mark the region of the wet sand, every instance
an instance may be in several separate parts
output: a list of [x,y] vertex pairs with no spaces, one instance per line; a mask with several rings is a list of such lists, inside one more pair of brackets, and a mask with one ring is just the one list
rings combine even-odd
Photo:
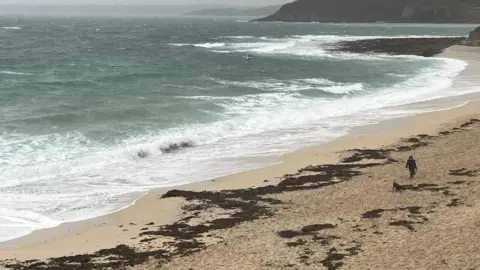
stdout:
[[[282,163],[168,191],[156,190],[141,198],[131,207],[104,217],[36,232],[26,237],[6,243],[0,249],[0,258],[5,263],[33,269],[43,263],[38,261],[16,264],[20,261],[58,257],[48,263],[51,269],[89,269],[101,266],[116,268],[133,264],[138,269],[216,269],[333,269],[341,263],[345,269],[429,269],[434,267],[444,269],[466,269],[480,267],[479,242],[467,239],[480,239],[480,196],[480,154],[478,146],[480,139],[480,123],[469,119],[480,119],[480,102],[472,102],[467,105],[454,109],[435,112],[389,121],[364,130],[367,135],[345,138],[320,146],[300,150],[282,157]],[[469,66],[458,78],[459,82],[480,83],[480,48],[455,46],[446,50],[442,56],[469,61]],[[404,167],[404,160],[414,153],[420,168],[416,181],[410,181]],[[394,180],[404,188],[403,192],[391,192]],[[479,97],[473,94],[464,96],[464,101]],[[90,255],[61,258],[85,253]]]

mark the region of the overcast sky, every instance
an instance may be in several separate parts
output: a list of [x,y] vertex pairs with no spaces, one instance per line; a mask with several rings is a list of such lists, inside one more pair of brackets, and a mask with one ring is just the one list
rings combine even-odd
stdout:
[[165,5],[204,4],[211,4],[234,5],[267,5],[282,4],[293,1],[291,0],[222,0],[134,0],[136,1],[128,0],[0,0],[0,4],[28,4],[55,5],[91,5],[89,4],[106,5],[118,4],[127,5]]

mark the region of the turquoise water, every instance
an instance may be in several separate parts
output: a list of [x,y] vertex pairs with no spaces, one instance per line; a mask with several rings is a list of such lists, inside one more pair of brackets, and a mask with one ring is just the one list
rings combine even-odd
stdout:
[[[0,240],[11,239],[41,228],[54,226],[66,221],[80,220],[114,211],[129,204],[129,193],[146,191],[152,188],[185,184],[258,166],[256,162],[246,162],[244,158],[277,155],[305,146],[325,142],[346,134],[351,128],[414,112],[389,109],[393,106],[457,94],[448,89],[453,78],[466,64],[456,60],[333,53],[327,50],[339,41],[391,36],[463,36],[473,27],[468,25],[386,25],[254,23],[232,19],[156,18],[123,18],[0,18],[0,183]],[[242,57],[251,53],[254,61],[246,62]]]

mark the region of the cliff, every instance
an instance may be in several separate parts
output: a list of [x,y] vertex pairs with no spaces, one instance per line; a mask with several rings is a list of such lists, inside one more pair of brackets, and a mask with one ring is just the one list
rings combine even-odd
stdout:
[[477,27],[477,28],[470,32],[469,34],[469,38],[461,43],[464,45],[471,46],[480,46],[480,27]]
[[394,22],[417,23],[457,23],[480,22],[480,0],[297,0],[297,1],[283,5],[276,13],[257,20],[261,21],[307,22]]

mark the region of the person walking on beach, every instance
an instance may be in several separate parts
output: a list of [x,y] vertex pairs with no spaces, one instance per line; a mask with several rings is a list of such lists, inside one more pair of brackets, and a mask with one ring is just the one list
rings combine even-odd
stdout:
[[406,163],[406,168],[408,168],[410,173],[410,179],[412,179],[416,173],[417,169],[417,167],[415,159],[414,160],[413,156],[410,156],[407,162]]

